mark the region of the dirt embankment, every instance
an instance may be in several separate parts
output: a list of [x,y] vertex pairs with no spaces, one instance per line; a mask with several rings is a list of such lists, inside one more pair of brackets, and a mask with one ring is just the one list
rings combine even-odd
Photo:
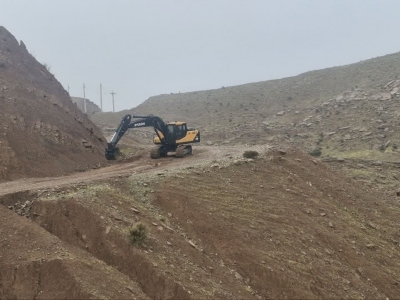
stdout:
[[[12,215],[12,222],[4,224],[0,237],[4,249],[11,246],[3,265],[26,264],[29,259],[12,249],[26,240],[31,255],[43,260],[56,255],[58,264],[68,260],[76,274],[83,274],[78,283],[71,280],[65,291],[76,284],[83,295],[110,295],[119,298],[120,293],[132,293],[129,297],[172,298],[213,299],[217,298],[232,299],[294,298],[309,299],[334,298],[395,298],[400,292],[400,253],[397,221],[400,216],[400,206],[395,198],[385,197],[375,188],[353,180],[341,173],[333,170],[326,164],[296,150],[282,151],[254,148],[263,155],[254,159],[244,159],[240,156],[244,148],[226,147],[204,147],[197,150],[193,156],[182,159],[169,158],[152,161],[142,158],[130,163],[112,166],[108,171],[94,170],[86,173],[86,179],[70,185],[67,177],[62,185],[60,178],[54,180],[61,186],[38,191],[34,184],[31,191],[2,197],[4,204],[24,215],[28,211],[30,220],[25,218],[20,222],[17,215],[4,209],[0,211],[7,219]],[[146,226],[148,234],[145,244],[140,247],[132,245],[128,238],[128,229],[140,222]],[[19,224],[28,224],[33,228],[32,235],[20,235]],[[33,242],[48,245],[41,240],[51,240],[50,246],[38,252]],[[17,288],[17,284],[9,283],[10,290],[3,290],[5,297]],[[105,292],[100,285],[106,282],[116,288]],[[91,285],[92,272],[97,271],[96,284]],[[80,262],[90,257],[90,268]],[[112,283],[106,270],[116,274]],[[50,289],[51,283],[47,281],[40,289]],[[49,186],[52,180],[40,182]],[[17,239],[9,243],[9,238]]]
[[87,169],[105,162],[104,155],[105,140],[102,134],[97,128],[71,101],[70,97],[46,66],[41,64],[30,54],[22,41],[19,43],[4,27],[0,27],[0,182],[25,177],[50,176],[61,175]]

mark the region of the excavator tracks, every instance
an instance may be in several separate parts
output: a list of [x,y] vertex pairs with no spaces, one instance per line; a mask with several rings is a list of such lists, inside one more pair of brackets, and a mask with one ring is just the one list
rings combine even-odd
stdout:
[[[192,146],[190,145],[181,145],[183,146],[178,146],[175,151],[175,157],[179,158],[183,158],[184,156],[192,154]],[[150,158],[155,159],[167,156],[167,152],[161,147],[154,147],[150,152]]]
[[185,145],[187,146],[179,146],[176,150],[176,154],[174,155],[178,158],[182,158],[186,155],[188,155],[192,154],[192,147],[189,145]]
[[150,154],[150,158],[155,159],[159,158],[161,156],[159,147],[154,147],[156,148],[151,149]]

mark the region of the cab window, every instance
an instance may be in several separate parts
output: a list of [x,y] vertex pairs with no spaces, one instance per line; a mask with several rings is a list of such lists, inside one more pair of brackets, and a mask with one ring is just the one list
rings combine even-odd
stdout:
[[183,138],[186,134],[186,124],[182,124],[184,125],[176,125],[176,135],[177,139],[179,139]]

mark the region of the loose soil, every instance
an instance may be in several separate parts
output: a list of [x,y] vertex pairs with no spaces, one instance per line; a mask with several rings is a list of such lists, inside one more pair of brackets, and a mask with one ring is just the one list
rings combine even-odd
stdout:
[[[327,164],[295,149],[285,151],[268,147],[231,147],[199,146],[194,148],[194,154],[183,159],[172,157],[152,161],[144,155],[131,162],[122,162],[109,167],[57,178],[27,179],[23,187],[20,181],[0,184],[2,203],[9,207],[0,211],[5,219],[0,236],[3,249],[9,249],[6,256],[2,256],[1,266],[30,265],[33,259],[19,253],[33,253],[50,275],[54,264],[69,274],[87,274],[87,278],[94,278],[93,285],[83,278],[66,279],[62,294],[55,294],[53,286],[60,280],[55,276],[39,285],[25,283],[21,285],[17,279],[2,286],[2,296],[7,298],[22,292],[41,293],[57,298],[70,297],[114,298],[145,297],[166,299],[187,298],[197,299],[326,298],[395,298],[400,292],[400,262],[398,220],[400,213],[400,205],[394,197],[383,197],[379,190],[354,180],[334,170]],[[132,245],[128,237],[129,228],[139,223],[145,224],[149,234],[143,247]],[[257,159],[245,159],[240,155],[249,148],[260,153]],[[104,268],[117,274],[111,278]],[[102,289],[102,281],[113,288]],[[42,251],[35,251],[39,244]],[[42,274],[37,268],[34,274]],[[98,277],[92,277],[91,269]]]

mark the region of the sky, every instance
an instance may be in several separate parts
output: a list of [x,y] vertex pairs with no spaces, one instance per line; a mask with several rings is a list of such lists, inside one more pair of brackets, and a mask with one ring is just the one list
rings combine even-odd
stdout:
[[400,51],[400,40],[397,35],[400,24],[400,0],[395,0],[0,0],[0,24],[12,33],[18,40],[22,40],[37,60],[50,66],[52,72],[71,96],[82,97],[84,83],[86,97],[100,106],[100,84],[102,84],[103,111],[113,111],[111,92],[115,92],[115,111],[129,109],[137,106],[150,97],[162,94],[207,90],[298,75],[303,72],[359,62],[359,61]]

